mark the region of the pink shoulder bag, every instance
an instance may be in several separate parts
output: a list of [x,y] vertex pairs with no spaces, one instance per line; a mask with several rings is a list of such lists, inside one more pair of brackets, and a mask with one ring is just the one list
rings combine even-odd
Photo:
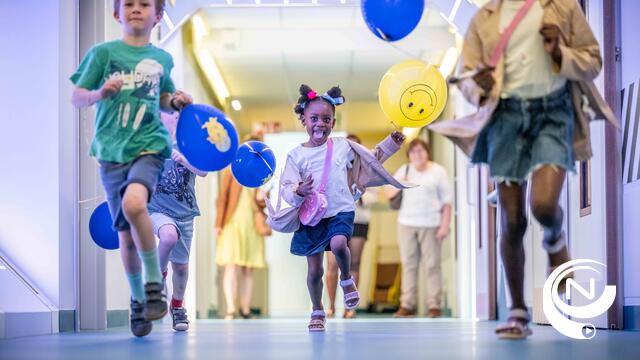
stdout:
[[326,154],[322,177],[318,190],[307,196],[305,198],[300,208],[299,213],[300,222],[304,225],[311,226],[317,225],[322,219],[326,213],[328,208],[328,200],[325,194],[331,167],[333,148],[332,138],[327,139],[327,152]]

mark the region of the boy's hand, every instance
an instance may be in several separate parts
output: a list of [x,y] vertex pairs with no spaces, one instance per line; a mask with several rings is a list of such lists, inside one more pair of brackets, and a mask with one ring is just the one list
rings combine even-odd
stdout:
[[403,145],[402,144],[406,138],[405,135],[400,132],[396,131],[395,131],[391,133],[391,136],[395,143],[399,145]]
[[311,174],[309,174],[305,179],[298,184],[298,188],[296,190],[296,194],[300,196],[304,197],[312,193],[313,193],[313,179]]
[[106,99],[118,93],[121,89],[123,85],[123,80],[113,78],[115,79],[110,79],[106,81],[100,89],[99,91],[102,99]]
[[181,111],[184,107],[193,103],[193,101],[192,97],[185,93],[181,91],[176,91],[175,95],[171,99],[170,103],[173,108],[178,111]]
[[181,154],[178,150],[174,149],[172,150],[171,159],[174,161],[183,165],[187,163],[187,161],[183,154]]
[[546,52],[549,53],[556,64],[562,64],[562,55],[559,46],[559,40],[560,30],[557,25],[553,24],[543,24],[539,32],[543,38],[543,45]]

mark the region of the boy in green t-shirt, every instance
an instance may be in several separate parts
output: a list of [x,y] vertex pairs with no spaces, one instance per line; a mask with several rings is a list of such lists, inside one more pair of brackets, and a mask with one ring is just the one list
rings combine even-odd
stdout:
[[[171,142],[167,131],[160,121],[160,111],[179,111],[186,105],[193,103],[191,97],[176,90],[170,77],[173,61],[170,54],[150,44],[150,35],[153,28],[161,19],[164,7],[164,0],[114,0],[114,16],[123,28],[123,40],[98,44],[88,51],[71,80],[76,86],[71,100],[75,107],[86,107],[97,103],[96,132],[91,148],[91,154],[100,162],[100,173],[113,221],[113,227],[118,231],[121,256],[131,289],[131,330],[135,336],[146,336],[152,329],[152,320],[161,319],[167,312],[166,296],[164,292],[156,245],[151,221],[147,211],[147,203],[153,193],[163,168],[164,159],[171,155]],[[145,285],[142,280],[142,266],[145,272]]]

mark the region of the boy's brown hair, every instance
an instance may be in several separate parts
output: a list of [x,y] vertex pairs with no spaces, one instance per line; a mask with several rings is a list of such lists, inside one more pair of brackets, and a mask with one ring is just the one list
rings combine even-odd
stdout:
[[[155,0],[156,14],[157,15],[162,15],[164,11],[165,5],[165,0]],[[114,13],[119,16],[119,10],[120,4],[122,0],[114,0]]]

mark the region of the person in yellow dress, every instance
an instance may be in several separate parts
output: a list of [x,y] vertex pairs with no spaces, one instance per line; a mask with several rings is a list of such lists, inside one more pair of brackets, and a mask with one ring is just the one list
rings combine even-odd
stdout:
[[[256,226],[258,212],[262,212],[264,207],[264,197],[262,191],[243,187],[234,179],[230,170],[226,168],[221,175],[221,184],[217,204],[216,234],[218,234],[216,248],[216,264],[224,267],[223,288],[226,304],[226,314],[225,319],[234,319],[237,315],[236,309],[238,288],[239,286],[239,315],[243,318],[248,319],[252,318],[250,307],[253,283],[253,269],[265,267],[264,232],[261,228]],[[237,276],[239,271],[242,279],[238,285]]]

